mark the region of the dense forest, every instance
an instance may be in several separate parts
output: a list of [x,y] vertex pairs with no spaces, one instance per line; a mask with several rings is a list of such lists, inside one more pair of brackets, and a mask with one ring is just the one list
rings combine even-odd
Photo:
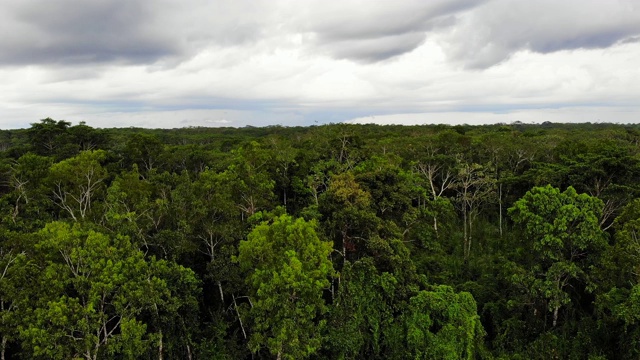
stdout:
[[605,124],[505,124],[481,126],[388,126],[336,124],[307,127],[143,129],[101,129],[47,118],[21,130],[0,130],[0,327],[2,359],[602,359],[639,359],[640,349],[640,126]]

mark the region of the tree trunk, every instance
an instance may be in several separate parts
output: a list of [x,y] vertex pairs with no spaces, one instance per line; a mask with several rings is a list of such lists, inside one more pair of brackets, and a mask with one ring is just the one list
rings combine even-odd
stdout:
[[346,265],[347,258],[346,247],[346,243],[347,239],[346,230],[343,230],[342,233],[343,239],[342,246],[343,264],[343,268],[345,264]]
[[438,234],[437,218],[434,214],[433,219],[433,223],[434,231],[437,239],[439,237]]
[[463,232],[464,242],[463,247],[464,259],[467,260],[468,256],[467,250],[467,246],[469,239],[468,240],[467,220],[467,215],[466,204],[463,210]]
[[557,304],[554,309],[553,316],[553,327],[556,327],[557,323],[559,307]]
[[219,291],[222,304],[223,309],[224,307],[224,296],[222,287],[220,279],[219,281],[218,279],[217,284]]
[[161,330],[159,334],[158,351],[158,358],[159,360],[163,360],[163,335]]
[[5,360],[5,355],[7,340],[7,336],[5,335],[2,336],[2,341],[0,351],[0,358],[1,360]]
[[500,184],[499,187],[499,233],[501,238],[503,235],[503,228],[502,223],[503,225],[503,220],[502,197],[502,184]]
[[472,243],[472,227],[473,217],[473,213],[470,213],[468,219],[469,223],[468,224],[468,234],[466,254],[467,258],[470,256],[470,251]]
[[335,278],[332,277],[331,282],[331,289],[330,287],[331,299],[333,305],[335,301]]
[[247,337],[245,329],[243,325],[243,323],[239,313],[236,301],[235,296],[233,293],[232,296],[234,307],[235,310],[239,321],[244,338],[245,339],[247,339]]

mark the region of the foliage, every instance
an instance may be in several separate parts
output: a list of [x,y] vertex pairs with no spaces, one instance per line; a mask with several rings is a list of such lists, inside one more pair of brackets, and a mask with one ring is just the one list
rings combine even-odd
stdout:
[[100,129],[49,118],[33,123],[29,129],[0,130],[0,358],[223,358],[364,358],[635,359],[639,357],[640,191],[640,126],[634,125],[590,124],[532,124],[389,126],[340,124],[306,127],[143,129]]
[[247,282],[251,289],[252,305],[250,313],[253,323],[253,333],[249,345],[255,353],[262,346],[266,346],[271,353],[279,358],[295,359],[308,357],[318,351],[322,344],[321,334],[325,321],[320,318],[327,310],[322,294],[323,290],[329,287],[328,277],[332,276],[333,270],[329,257],[331,249],[330,243],[321,241],[315,231],[315,224],[301,219],[294,219],[288,215],[283,215],[274,219],[271,224],[263,223],[254,228],[246,241],[240,242],[238,260],[242,269],[248,272]]

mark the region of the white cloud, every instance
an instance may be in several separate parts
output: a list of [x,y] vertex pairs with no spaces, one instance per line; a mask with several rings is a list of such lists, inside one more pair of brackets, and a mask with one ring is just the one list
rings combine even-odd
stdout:
[[596,0],[565,0],[561,1],[549,0],[528,1],[524,0],[494,0],[474,10],[460,15],[458,26],[452,28],[442,42],[451,58],[471,68],[486,68],[505,60],[522,49],[542,53],[549,53],[562,50],[606,48],[618,42],[637,36],[640,32],[640,3],[633,0],[602,1]]
[[581,122],[602,123],[606,122],[626,124],[631,123],[637,123],[639,119],[637,115],[640,111],[640,107],[625,108],[595,107],[591,108],[579,107],[565,107],[567,108],[549,109],[544,108],[527,110],[520,110],[501,113],[481,112],[443,112],[383,115],[361,117],[348,120],[346,123],[359,124],[400,125],[422,125],[427,124],[476,125],[501,123],[508,124],[519,122],[533,124],[539,124],[545,122],[568,123],[577,123]]
[[[367,115],[438,113],[440,121],[455,121],[455,113],[464,118],[492,119],[494,113],[506,114],[538,108],[563,109],[563,117],[582,118],[594,108],[636,112],[640,92],[640,7],[634,2],[566,1],[429,1],[407,0],[398,2],[351,0],[335,2],[279,0],[235,1],[186,0],[180,4],[167,0],[151,3],[140,0],[101,0],[89,3],[77,0],[65,0],[58,2],[8,0],[0,16],[0,29],[16,35],[0,39],[0,127],[26,126],[44,117],[80,121],[97,126],[144,126],[159,127],[264,124],[311,124],[315,122],[340,121]],[[553,112],[536,112],[554,118]]]

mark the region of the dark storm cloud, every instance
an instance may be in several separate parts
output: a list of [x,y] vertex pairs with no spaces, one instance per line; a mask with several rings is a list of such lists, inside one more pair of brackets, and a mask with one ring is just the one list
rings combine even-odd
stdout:
[[606,48],[615,44],[625,42],[637,37],[640,33],[640,3],[632,0],[609,1],[555,0],[520,1],[494,0],[468,14],[464,20],[452,31],[452,35],[443,42],[444,46],[451,58],[471,68],[487,68],[508,59],[518,51],[526,50],[542,54],[565,50]]
[[359,62],[372,63],[391,58],[411,51],[420,45],[424,40],[424,33],[415,33],[415,32],[369,39],[345,40],[337,41],[324,45],[328,52],[335,58],[355,60]]
[[6,0],[0,15],[0,31],[4,34],[0,39],[0,65],[48,64],[116,63],[121,64],[153,63],[161,59],[180,58],[191,55],[209,44],[238,45],[256,38],[260,32],[260,27],[246,4],[237,4],[231,1],[186,0],[181,2],[161,0],[64,0],[48,1]]
[[167,40],[163,33],[157,33],[153,31],[155,16],[152,10],[152,2],[127,0],[115,1],[92,1],[60,0],[58,1],[9,1],[3,4],[3,33],[10,35],[0,38],[0,63],[21,65],[28,64],[64,64],[120,61],[129,63],[152,62],[162,57],[176,54],[181,50],[175,43]]
[[383,1],[345,2],[326,3],[325,7],[319,9],[319,13],[314,13],[308,29],[317,35],[317,45],[333,57],[366,62],[380,61],[412,51],[424,42],[428,31],[453,25],[455,21],[454,14],[467,10],[482,3],[482,1],[465,0],[441,1],[412,1],[399,2]]

